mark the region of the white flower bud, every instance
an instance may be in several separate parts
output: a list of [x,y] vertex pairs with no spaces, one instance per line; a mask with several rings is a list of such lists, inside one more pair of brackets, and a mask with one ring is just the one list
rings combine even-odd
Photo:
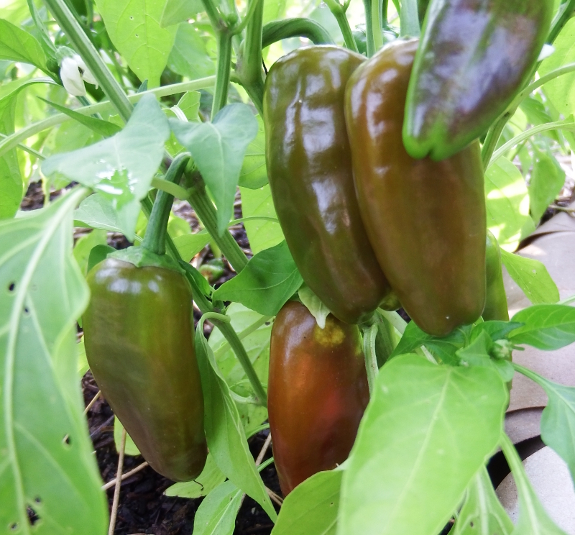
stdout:
[[76,54],[72,57],[64,57],[62,60],[60,70],[60,74],[64,87],[71,95],[78,96],[85,96],[86,92],[84,84],[84,80],[89,83],[96,84],[96,80],[88,69],[80,56]]

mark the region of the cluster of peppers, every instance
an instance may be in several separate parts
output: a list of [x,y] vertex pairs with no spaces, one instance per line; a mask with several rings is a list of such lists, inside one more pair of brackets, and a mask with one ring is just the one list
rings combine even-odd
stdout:
[[275,462],[284,495],[315,472],[333,468],[347,459],[368,400],[366,371],[358,364],[363,358],[357,324],[366,322],[377,308],[396,309],[402,306],[416,324],[427,333],[440,337],[483,316],[483,320],[509,320],[501,269],[501,256],[495,236],[487,232],[483,166],[478,138],[504,110],[529,78],[549,30],[554,3],[549,0],[433,0],[419,3],[422,10],[428,9],[421,39],[399,39],[390,43],[369,59],[343,48],[324,46],[297,49],[274,64],[267,77],[264,104],[267,167],[275,208],[289,247],[303,279],[332,313],[323,333],[304,306],[289,301],[277,317],[272,331],[268,404]]
[[[284,495],[316,471],[333,468],[347,459],[370,396],[358,324],[368,322],[378,306],[392,311],[402,306],[421,329],[438,337],[479,319],[509,319],[501,274],[500,252],[495,238],[486,231],[483,168],[477,138],[503,110],[530,75],[549,28],[553,0],[432,0],[419,2],[420,9],[428,9],[421,39],[395,40],[370,58],[331,45],[298,49],[276,62],[268,74],[264,98],[267,167],[275,207],[289,247],[304,280],[331,312],[322,330],[304,305],[290,300],[279,313],[272,328],[268,405],[275,461]],[[203,424],[203,398],[193,341],[191,288],[178,265],[165,254],[164,240],[172,196],[159,192],[142,246],[114,253],[88,273],[92,299],[83,320],[87,359],[95,378],[109,404],[151,466],[174,481],[192,480],[202,471],[207,453]],[[186,161],[175,159],[165,179],[178,180]]]

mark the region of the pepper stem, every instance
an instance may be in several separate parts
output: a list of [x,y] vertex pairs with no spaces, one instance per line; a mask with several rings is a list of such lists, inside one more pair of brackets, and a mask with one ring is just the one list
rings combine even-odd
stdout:
[[[167,225],[174,196],[161,190],[157,194],[149,220],[145,236],[141,246],[147,250],[158,255],[164,255],[166,251],[166,247],[165,243],[167,231]],[[189,159],[189,153],[184,153],[177,156],[172,162],[165,176],[165,181],[177,184],[180,180]]]

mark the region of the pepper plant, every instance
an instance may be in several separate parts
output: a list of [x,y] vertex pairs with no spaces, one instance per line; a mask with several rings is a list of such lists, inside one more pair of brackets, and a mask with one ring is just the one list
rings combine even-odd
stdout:
[[[118,0],[0,0],[0,32],[0,534],[113,533],[121,480],[117,481],[111,522],[90,442],[79,385],[87,367],[83,340],[76,344],[77,323],[99,296],[90,293],[85,276],[112,252],[106,242],[106,232],[122,233],[140,257],[149,249],[186,279],[200,314],[194,345],[199,371],[204,404],[204,432],[210,454],[197,481],[176,483],[167,493],[204,498],[196,514],[194,534],[230,533],[245,494],[255,499],[275,524],[273,534],[437,535],[453,519],[452,533],[563,533],[548,516],[531,487],[514,446],[502,429],[509,398],[507,385],[518,372],[543,387],[549,398],[541,424],[542,440],[563,458],[575,477],[575,388],[556,383],[512,362],[512,352],[528,345],[550,352],[575,342],[575,309],[562,300],[543,264],[511,253],[533,231],[566,179],[555,154],[574,151],[575,0],[470,1],[328,0],[325,6],[276,0]],[[268,463],[254,462],[246,440],[266,427],[269,347],[272,320],[289,300],[300,300],[314,316],[321,334],[330,311],[328,298],[316,295],[299,271],[278,220],[285,205],[275,210],[267,175],[279,172],[265,160],[291,135],[287,129],[266,148],[265,138],[282,127],[273,113],[263,117],[267,70],[286,52],[303,44],[340,46],[373,59],[387,42],[420,36],[427,54],[415,58],[415,77],[410,77],[405,128],[396,129],[410,155],[444,161],[479,136],[484,175],[484,205],[490,235],[487,297],[492,306],[469,324],[450,327],[446,337],[427,334],[423,318],[407,323],[397,312],[379,308],[360,323],[370,399],[348,459],[335,469],[318,472],[294,488],[277,512],[258,472]],[[485,463],[501,447],[516,479],[521,509],[515,528],[494,493]],[[208,245],[223,256],[237,275],[215,289],[190,262]],[[533,303],[510,318],[502,302],[500,261]],[[152,218],[146,233],[146,218],[171,196],[191,206],[202,228],[194,233],[177,216]],[[451,74],[440,82],[460,115],[470,106],[469,123],[450,123],[442,98],[417,82],[433,71]],[[538,27],[518,67],[497,40],[523,36],[512,23],[523,16],[523,28]],[[42,180],[46,205],[31,212],[19,210],[28,183]],[[449,38],[464,51],[487,53],[477,64],[454,62],[439,45]],[[162,315],[190,321],[185,304],[133,328],[163,336]],[[248,258],[228,229],[240,223],[245,227],[253,256]],[[442,190],[428,189],[436,206],[448,213],[453,200]],[[165,402],[159,391],[136,392],[143,403]],[[391,223],[400,223],[403,209],[388,197]],[[356,160],[372,144],[349,140]],[[481,14],[482,25],[469,24],[465,9]],[[94,230],[73,243],[73,226]],[[239,186],[243,217],[232,220]],[[478,85],[485,86],[476,101],[465,100]],[[430,113],[417,129],[417,110]],[[404,271],[415,274],[422,266],[413,261]],[[207,321],[215,327],[207,341],[203,328]],[[123,457],[127,442],[126,433],[117,443]],[[414,247],[406,237],[396,251]],[[63,190],[58,200],[49,200],[53,190]],[[310,144],[325,140],[319,129]],[[436,303],[455,298],[441,293]],[[396,104],[407,96],[391,95]],[[314,410],[313,397],[304,410]]]

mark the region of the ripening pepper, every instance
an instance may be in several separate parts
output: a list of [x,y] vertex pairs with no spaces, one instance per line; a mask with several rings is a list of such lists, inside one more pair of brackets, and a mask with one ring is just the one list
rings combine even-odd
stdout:
[[403,137],[407,152],[416,159],[429,155],[437,161],[450,157],[485,132],[493,121],[503,112],[530,77],[549,30],[554,8],[554,0],[432,0],[429,6],[408,90]]
[[290,300],[280,311],[275,320],[271,336],[269,377],[268,386],[268,410],[274,458],[282,492],[286,495],[299,484],[317,472],[334,468],[348,457],[356,436],[359,423],[369,400],[369,391],[359,330],[357,326],[343,323],[330,314],[327,318],[325,328],[321,329],[305,306]]
[[494,320],[509,321],[508,304],[503,281],[502,270],[501,252],[497,241],[491,232],[487,231],[486,252],[486,301],[484,310],[482,316],[485,321]]
[[474,143],[447,160],[435,162],[428,158],[417,160],[408,155],[402,143],[403,110],[408,83],[418,40],[399,40],[387,45],[355,71],[348,83],[346,93],[346,120],[352,152],[354,178],[362,217],[370,240],[382,269],[406,311],[420,328],[431,335],[444,336],[460,325],[472,323],[481,315],[485,301],[485,274],[486,218],[482,164],[478,143]]
[[357,323],[369,316],[390,293],[390,288],[378,264],[362,223],[355,195],[352,173],[350,148],[346,132],[343,107],[345,86],[350,76],[365,58],[348,50],[332,46],[317,46],[298,49],[278,60],[271,68],[266,81],[264,100],[267,170],[276,212],[289,248],[304,281],[337,318],[348,323]]
[[207,449],[203,426],[203,398],[193,339],[191,286],[176,264],[163,254],[165,229],[172,197],[163,192],[159,192],[142,246],[115,253],[93,268],[87,278],[91,294],[90,303],[83,317],[86,354],[91,371],[106,400],[146,460],[157,472],[174,481],[190,481],[201,473],[207,457]]

